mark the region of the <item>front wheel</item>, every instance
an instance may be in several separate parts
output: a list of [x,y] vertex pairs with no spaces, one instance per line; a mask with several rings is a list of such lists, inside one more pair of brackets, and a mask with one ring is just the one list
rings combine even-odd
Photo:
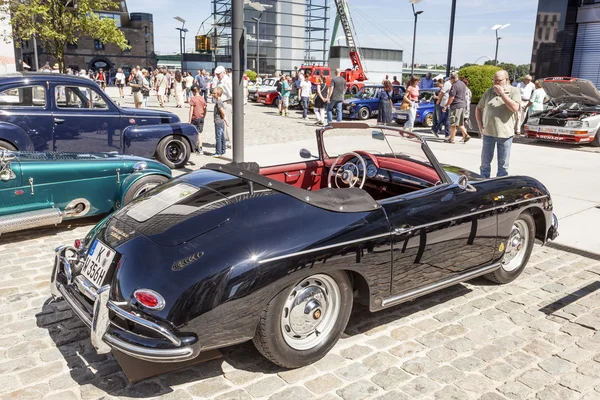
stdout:
[[347,324],[352,307],[352,287],[347,274],[342,271],[336,271],[329,274],[316,274],[305,278],[284,290],[270,301],[261,314],[259,324],[253,342],[262,355],[274,363],[286,368],[298,368],[312,363],[322,358],[337,342]]
[[189,160],[191,153],[191,146],[184,137],[177,135],[169,135],[162,139],[157,146],[157,159],[164,164],[173,169],[183,168]]
[[0,150],[17,151],[17,149],[15,146],[8,142],[1,140],[0,141]]
[[124,194],[122,204],[125,205],[137,198],[141,196],[150,190],[160,185],[168,180],[168,178],[164,176],[160,175],[147,175],[142,177],[132,184]]
[[432,114],[429,114],[425,117],[424,124],[427,127],[432,127],[433,125],[433,116]]
[[369,118],[371,113],[368,107],[363,107],[358,110],[358,119],[361,120],[365,120]]
[[524,212],[518,216],[514,223],[505,246],[505,251],[500,268],[484,276],[493,282],[501,284],[508,283],[516,279],[523,271],[530,257],[533,247],[535,239],[535,221],[529,212]]

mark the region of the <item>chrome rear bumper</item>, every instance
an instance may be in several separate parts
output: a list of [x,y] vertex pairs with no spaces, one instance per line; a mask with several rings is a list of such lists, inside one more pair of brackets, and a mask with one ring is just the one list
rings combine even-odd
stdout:
[[[91,331],[91,342],[98,353],[103,354],[115,349],[136,358],[153,362],[177,362],[192,359],[198,355],[197,339],[193,341],[186,337],[185,342],[167,328],[123,309],[117,304],[110,300],[110,286],[106,285],[96,290],[94,286],[81,275],[73,278],[73,267],[78,261],[76,257],[68,257],[67,252],[77,254],[77,249],[67,246],[62,246],[56,249],[55,261],[51,277],[51,292],[54,298],[63,298],[69,305],[74,312]],[[161,335],[164,339],[145,337],[124,330],[109,319],[111,312],[118,317],[132,322]],[[94,301],[91,313],[79,298],[82,295]]]

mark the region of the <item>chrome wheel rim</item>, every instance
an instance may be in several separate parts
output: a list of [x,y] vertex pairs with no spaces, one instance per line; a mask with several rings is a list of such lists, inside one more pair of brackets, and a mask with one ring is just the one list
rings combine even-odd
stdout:
[[304,279],[290,291],[283,307],[281,315],[281,328],[284,340],[290,347],[296,350],[309,350],[326,341],[331,335],[339,314],[341,306],[340,290],[334,279],[326,275],[319,274]]
[[186,152],[186,146],[182,141],[178,140],[171,140],[167,145],[165,149],[165,155],[168,161],[172,162],[172,163],[176,164],[180,162],[185,158]]
[[507,242],[505,252],[502,263],[502,267],[505,271],[510,272],[520,267],[526,254],[527,244],[529,241],[529,230],[527,224],[522,220],[516,220],[513,226]]
[[134,198],[135,199],[144,194],[150,190],[158,186],[160,184],[158,183],[147,183],[143,185],[134,193],[133,199]]

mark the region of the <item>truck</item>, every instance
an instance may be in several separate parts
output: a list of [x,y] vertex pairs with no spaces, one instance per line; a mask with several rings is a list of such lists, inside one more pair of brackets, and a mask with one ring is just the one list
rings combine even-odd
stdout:
[[[349,56],[352,63],[352,67],[342,71],[340,75],[347,81],[347,91],[355,95],[364,86],[364,82],[368,80],[364,70],[362,59],[355,39],[355,30],[351,18],[348,5],[347,0],[334,0],[337,11],[335,27],[332,38],[336,37],[338,24],[342,26],[349,49]],[[325,77],[327,85],[330,85],[332,73],[330,67],[325,65],[302,65],[298,73],[307,76],[312,83],[316,83],[317,77]]]

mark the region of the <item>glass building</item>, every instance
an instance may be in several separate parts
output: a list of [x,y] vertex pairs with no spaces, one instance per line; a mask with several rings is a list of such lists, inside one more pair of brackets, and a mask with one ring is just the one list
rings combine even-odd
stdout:
[[592,81],[596,86],[600,88],[600,0],[539,0],[534,39],[531,67],[533,73],[536,78],[542,78],[552,76],[571,76]]

